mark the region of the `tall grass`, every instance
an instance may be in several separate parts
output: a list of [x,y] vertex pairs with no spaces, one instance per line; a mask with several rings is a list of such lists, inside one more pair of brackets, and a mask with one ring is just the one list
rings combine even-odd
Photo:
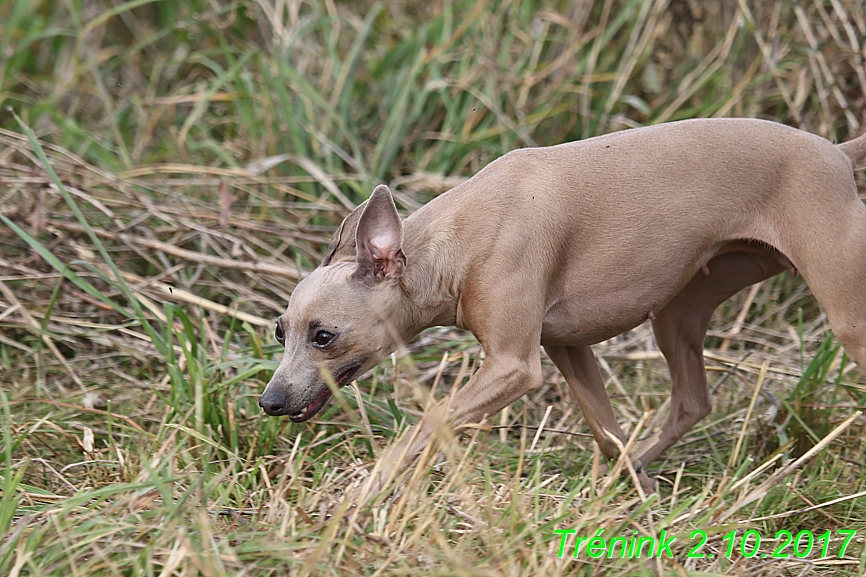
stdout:
[[[716,410],[649,471],[659,479],[659,495],[643,496],[630,482],[607,474],[559,375],[545,363],[546,387],[422,460],[368,507],[352,511],[341,498],[344,488],[363,479],[376,455],[418,417],[431,392],[444,395],[476,369],[482,353],[470,337],[452,329],[433,329],[343,395],[311,424],[263,417],[255,402],[281,354],[269,333],[299,276],[315,266],[335,224],[380,181],[394,185],[401,210],[410,211],[513,147],[550,144],[638,125],[699,116],[738,115],[774,119],[840,140],[860,131],[866,113],[865,16],[859,0],[805,3],[762,1],[441,2],[159,1],[8,0],[0,5],[0,283],[0,575],[458,574],[698,575],[861,575],[866,570],[862,417],[851,418],[864,404],[863,372],[846,361],[827,331],[826,320],[798,279],[777,278],[721,307],[707,345]],[[619,419],[638,436],[664,416],[670,384],[647,326],[597,347]],[[725,554],[724,534],[754,528],[774,547],[777,530],[831,532],[836,555],[844,528],[858,531],[843,557],[769,559]],[[673,559],[576,559],[557,556],[562,528],[587,536],[677,534]],[[695,530],[707,531],[703,558],[689,558]]]

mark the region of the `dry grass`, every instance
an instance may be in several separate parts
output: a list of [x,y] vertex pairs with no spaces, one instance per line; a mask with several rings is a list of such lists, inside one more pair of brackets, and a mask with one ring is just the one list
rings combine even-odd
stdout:
[[[343,487],[364,477],[371,459],[419,415],[431,392],[443,396],[477,367],[481,353],[471,337],[451,329],[429,330],[402,354],[374,371],[312,423],[300,425],[262,416],[255,402],[280,353],[269,332],[298,277],[316,265],[335,225],[380,180],[395,186],[401,208],[410,211],[513,146],[548,144],[630,126],[687,117],[728,115],[769,117],[840,140],[861,130],[866,115],[865,12],[862,0],[822,2],[660,2],[484,3],[380,5],[253,1],[126,4],[22,1],[0,4],[0,217],[0,368],[3,434],[0,455],[0,575],[298,575],[302,574],[443,575],[862,575],[866,569],[866,454],[863,409],[864,373],[843,360],[821,312],[799,279],[781,276],[737,296],[718,310],[706,346],[715,410],[649,471],[659,479],[660,494],[646,498],[626,479],[601,473],[599,456],[559,374],[546,362],[546,387],[430,454],[369,507],[349,512],[341,500]],[[645,325],[596,348],[617,412],[629,433],[639,437],[664,417],[669,390],[666,369]],[[578,536],[678,534],[673,560],[559,558],[557,529],[575,529]],[[725,554],[725,533],[759,530],[767,552],[777,530],[833,532],[830,558],[776,559]],[[702,559],[687,558],[698,528],[709,535]],[[858,530],[841,560],[839,529]]]

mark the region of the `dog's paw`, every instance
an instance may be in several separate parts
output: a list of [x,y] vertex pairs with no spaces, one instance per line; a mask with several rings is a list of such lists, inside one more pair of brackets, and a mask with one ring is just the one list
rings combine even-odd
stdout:
[[643,471],[639,471],[637,474],[638,481],[640,484],[641,488],[646,495],[648,495],[656,493],[656,486],[654,481]]
[[[645,495],[656,493],[656,486],[654,481],[641,469],[634,472],[637,479],[637,483]],[[605,463],[599,463],[597,467],[597,474],[599,478],[606,477],[611,473],[614,468]],[[634,481],[629,470],[624,467],[619,471],[619,478],[623,481],[630,483]],[[605,481],[606,484],[612,481]]]
[[372,502],[379,494],[385,486],[387,478],[378,473],[375,471],[371,474],[360,475],[345,488],[343,500],[348,502],[350,508],[360,508]]

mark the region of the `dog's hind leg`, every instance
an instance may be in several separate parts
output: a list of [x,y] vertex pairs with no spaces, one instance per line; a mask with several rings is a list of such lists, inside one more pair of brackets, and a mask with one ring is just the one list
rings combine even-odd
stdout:
[[658,345],[669,365],[672,382],[669,413],[660,431],[643,443],[638,457],[645,466],[677,441],[696,423],[710,412],[711,408],[703,356],[703,345],[710,319],[717,306],[745,287],[782,272],[788,262],[778,252],[755,245],[748,252],[726,252],[711,259],[707,266],[709,275],[700,272],[664,307],[657,314],[652,323]]

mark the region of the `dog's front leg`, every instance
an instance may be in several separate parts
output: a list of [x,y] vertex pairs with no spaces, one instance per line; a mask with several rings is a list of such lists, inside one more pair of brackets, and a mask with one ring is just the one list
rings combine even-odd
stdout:
[[481,367],[452,398],[445,399],[426,413],[419,422],[396,443],[387,449],[378,461],[371,476],[352,498],[357,503],[362,503],[380,491],[387,483],[406,468],[417,455],[438,438],[449,435],[454,428],[467,423],[479,422],[485,417],[495,413],[523,395],[541,386],[542,378],[539,349],[537,345],[522,355],[490,352]]
[[[619,449],[611,436],[620,441],[620,446],[625,446],[628,438],[619,425],[616,419],[592,350],[589,346],[545,346],[548,355],[563,375],[577,400],[581,410],[602,453],[608,459],[613,460],[619,458]],[[637,476],[642,488],[649,493],[655,491],[654,484],[638,466]]]

